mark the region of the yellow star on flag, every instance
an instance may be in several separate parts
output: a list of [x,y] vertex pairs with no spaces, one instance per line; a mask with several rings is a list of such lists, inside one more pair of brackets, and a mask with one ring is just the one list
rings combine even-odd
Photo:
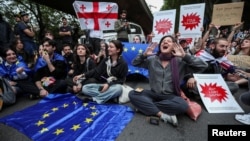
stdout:
[[96,116],[97,114],[97,112],[92,112],[91,114],[92,116]]
[[89,103],[83,103],[83,105],[85,108],[88,104]]
[[144,52],[143,51],[142,49],[139,49],[139,52],[140,54]]
[[134,45],[132,48],[131,46],[131,50],[134,51],[136,49]]
[[97,108],[95,106],[91,106],[93,107],[91,107],[89,108],[93,110]]
[[76,124],[78,125],[73,125],[73,127],[71,129],[75,131],[80,128],[81,128],[80,125],[81,124]]
[[58,135],[64,132],[63,129],[64,131],[63,127],[62,129],[55,129],[57,130],[53,133],[57,135]]
[[49,131],[48,128],[41,128],[43,129],[39,131],[41,134],[45,132]]
[[49,117],[49,114],[45,113],[43,116],[43,118]]
[[52,109],[53,112],[54,110],[54,112],[58,110],[59,109],[55,107],[55,108]]
[[85,121],[87,123],[89,123],[93,121],[92,118],[86,118]]
[[45,122],[44,121],[40,121],[40,120],[36,123],[34,123],[38,126],[45,124]]
[[129,49],[125,47],[124,50],[124,52],[127,52],[128,50]]
[[77,105],[77,102],[74,101],[73,104],[76,105]]
[[63,107],[64,108],[68,107],[69,105],[68,104],[64,104]]

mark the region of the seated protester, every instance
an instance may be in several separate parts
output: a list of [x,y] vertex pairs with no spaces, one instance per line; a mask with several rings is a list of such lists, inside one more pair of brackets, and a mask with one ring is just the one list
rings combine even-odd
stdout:
[[147,90],[140,89],[136,89],[129,92],[129,96],[131,104],[137,109],[144,114],[148,116],[157,116],[166,123],[170,123],[177,127],[178,123],[176,116],[178,114],[182,114],[186,113],[188,109],[188,105],[186,101],[180,96],[180,84],[186,75],[186,74],[190,75],[187,68],[193,68],[193,72],[203,71],[207,66],[206,62],[205,62],[200,59],[186,53],[181,46],[177,43],[175,38],[169,35],[162,37],[159,43],[159,48],[157,54],[153,52],[158,45],[155,43],[151,44],[145,51],[143,54],[139,54],[132,62],[133,66],[141,67],[149,70],[149,84],[151,89]]
[[[214,46],[209,50],[211,51],[201,50],[194,55],[199,58],[200,58],[208,63],[208,67],[207,68],[203,73],[208,74],[221,74],[225,80],[232,94],[236,93],[237,92],[239,88],[238,84],[232,81],[227,81],[227,77],[230,73],[234,73],[230,66],[233,66],[232,62],[225,57],[225,54],[227,50],[227,47],[229,44],[226,38],[218,38],[214,40]],[[230,67],[227,67],[228,66]]]
[[28,66],[22,59],[18,58],[16,52],[13,50],[9,48],[5,48],[2,53],[1,55],[3,59],[3,61],[0,65],[0,76],[9,80],[10,85],[12,86],[15,93],[18,94],[30,94],[30,96],[34,95],[32,96],[38,97],[39,95],[39,90],[36,86],[32,80],[32,71]]
[[[80,44],[79,44],[75,46],[74,54],[74,58],[73,67],[70,71],[72,72],[72,77],[69,77],[67,78],[68,92],[77,93],[81,91],[82,86],[88,83],[92,82],[91,79],[85,79],[76,83],[73,82],[73,77],[87,72],[95,68],[96,64],[95,63],[90,57],[90,53],[86,45]],[[94,80],[93,82],[95,82]]]
[[69,71],[73,69],[73,53],[69,44],[64,44],[62,47],[62,53],[64,58],[65,58],[67,65],[68,72],[68,76],[71,76],[72,75],[72,71]]
[[56,43],[55,41],[48,38],[45,38],[43,42],[43,49],[44,49],[42,54],[37,60],[36,64],[34,68],[34,80],[37,87],[40,91],[40,96],[44,97],[48,95],[50,93],[66,93],[67,87],[67,85],[64,79],[66,78],[67,74],[67,65],[65,60],[64,57],[57,53],[55,53],[56,47]]
[[11,45],[11,48],[16,52],[18,56],[21,56],[24,61],[28,66],[30,68],[32,68],[34,64],[34,59],[35,58],[31,57],[30,56],[26,50],[24,50],[24,47],[22,41],[18,38],[17,37]]
[[[240,95],[239,100],[244,104],[248,106],[250,106],[250,73],[248,73],[244,71],[241,71],[239,72],[248,78],[248,85],[249,91],[245,92]],[[235,115],[235,119],[240,122],[247,125],[250,125],[250,113],[246,113],[248,114],[237,114]]]
[[135,35],[133,38],[133,43],[136,43],[141,44],[142,43],[140,35]]
[[128,66],[126,62],[121,55],[122,55],[123,49],[123,44],[118,40],[113,40],[109,42],[108,53],[109,57],[105,58],[96,68],[88,72],[74,77],[75,82],[84,76],[86,79],[91,78],[97,79],[98,83],[87,84],[82,87],[82,93],[85,95],[91,96],[93,101],[95,101],[99,104],[105,103],[111,99],[119,97],[122,93],[122,85],[125,81],[128,71]]
[[100,44],[100,50],[97,57],[96,62],[97,65],[104,59],[108,56],[108,45],[105,41],[101,41]]

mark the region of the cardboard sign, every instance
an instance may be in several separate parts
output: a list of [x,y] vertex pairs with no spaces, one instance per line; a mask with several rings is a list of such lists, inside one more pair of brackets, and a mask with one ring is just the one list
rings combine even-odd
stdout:
[[201,99],[206,108],[209,113],[242,113],[244,112],[231,93],[226,83],[221,75],[222,74],[194,74],[194,77],[197,82],[197,85]]
[[213,24],[223,26],[227,25],[231,25],[242,22],[241,21],[243,11],[244,3],[245,2],[234,2],[234,3],[216,4],[214,5],[213,9],[212,22]]
[[236,66],[242,68],[250,68],[250,56],[244,55],[227,55],[227,58]]

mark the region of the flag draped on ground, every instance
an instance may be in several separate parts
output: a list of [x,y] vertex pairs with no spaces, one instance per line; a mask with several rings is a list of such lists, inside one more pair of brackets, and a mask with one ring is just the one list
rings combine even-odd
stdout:
[[118,17],[118,6],[116,3],[106,2],[92,2],[78,1],[74,1],[73,6],[77,16],[80,23],[81,29],[85,29],[102,30],[110,30],[114,29],[114,24]]
[[37,141],[54,140],[58,140],[91,141],[111,141],[115,140],[128,123],[130,122],[134,115],[134,113],[130,107],[124,105],[112,104],[97,104],[93,102],[84,103],[78,98],[71,94],[51,94],[45,98],[35,105],[7,116],[0,119],[0,122],[12,127],[16,129],[27,136],[31,139]]

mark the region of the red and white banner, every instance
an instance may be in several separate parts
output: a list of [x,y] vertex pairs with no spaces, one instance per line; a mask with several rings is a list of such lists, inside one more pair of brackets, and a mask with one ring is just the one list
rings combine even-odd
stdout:
[[243,110],[237,102],[228,87],[228,86],[221,75],[222,74],[193,74],[196,81],[197,81],[197,85],[201,99],[206,108],[209,113],[241,113],[245,112]]
[[104,2],[92,2],[78,1],[74,1],[73,6],[80,24],[81,29],[85,29],[102,30],[110,30],[114,29],[114,24],[118,17],[118,6],[116,3]]
[[173,10],[167,10],[156,12],[153,14],[154,18],[153,25],[153,30],[154,36],[152,40],[154,42],[159,42],[162,37],[162,36],[169,35],[173,35],[174,33],[176,13],[176,9],[171,9]]
[[205,3],[200,3],[200,4],[182,5],[181,5],[180,9],[179,26],[179,31],[181,35],[180,39],[181,38],[198,38],[202,36],[201,28],[203,27],[203,23],[205,7]]

